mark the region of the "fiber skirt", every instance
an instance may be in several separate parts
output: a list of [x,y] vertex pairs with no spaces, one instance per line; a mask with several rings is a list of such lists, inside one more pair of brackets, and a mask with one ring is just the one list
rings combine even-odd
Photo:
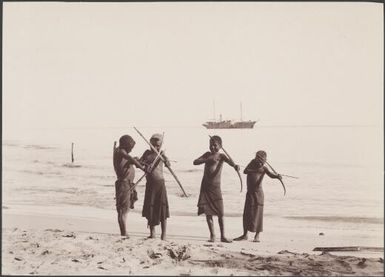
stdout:
[[123,181],[117,180],[115,183],[115,190],[116,208],[118,212],[126,212],[134,208],[134,204],[138,199],[136,190],[130,190],[133,185],[133,184],[127,181]]
[[170,217],[168,201],[167,197],[167,193],[164,180],[150,180],[152,181],[147,181],[146,186],[142,215],[144,217],[148,220],[148,225],[152,226],[159,225],[161,221],[162,221]]
[[215,193],[213,193],[210,191],[201,191],[199,196],[198,205],[198,215],[202,214],[219,216],[223,216],[224,214],[224,209],[222,197],[220,191]]
[[251,193],[247,192],[243,215],[243,223],[247,230],[251,232],[262,232],[263,230],[263,204],[259,204],[258,197],[259,193],[253,192],[255,193]]

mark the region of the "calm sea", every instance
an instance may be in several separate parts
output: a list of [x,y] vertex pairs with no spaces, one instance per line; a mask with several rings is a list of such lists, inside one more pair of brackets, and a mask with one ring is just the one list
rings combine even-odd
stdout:
[[[383,128],[370,126],[276,127],[258,126],[250,130],[207,130],[202,127],[137,127],[148,138],[154,133],[165,133],[163,148],[172,161],[172,167],[190,198],[184,198],[180,188],[169,172],[165,170],[166,183],[172,215],[196,215],[196,206],[204,166],[193,166],[192,161],[208,150],[209,135],[221,135],[225,149],[237,163],[243,167],[254,157],[256,150],[266,150],[269,162],[280,173],[298,177],[298,179],[284,178],[287,194],[283,196],[283,190],[279,181],[265,177],[263,185],[265,193],[266,216],[308,220],[319,220],[333,224],[342,223],[383,225],[384,182],[383,169]],[[132,154],[139,157],[149,147],[132,127],[122,128],[34,129],[26,130],[22,137],[15,138],[11,133],[3,133],[3,166],[2,170],[3,207],[10,205],[35,205],[56,206],[65,205],[88,206],[114,210],[114,183],[115,179],[112,161],[113,142],[118,140],[121,135],[129,133],[137,142]],[[224,199],[226,216],[242,216],[247,176],[242,174],[244,191],[240,194],[240,181],[235,171],[225,164],[222,175],[222,188]],[[139,199],[135,211],[140,213],[143,200],[145,182],[138,186]],[[74,143],[75,166],[71,166],[71,142]],[[143,172],[136,170],[136,180]]]

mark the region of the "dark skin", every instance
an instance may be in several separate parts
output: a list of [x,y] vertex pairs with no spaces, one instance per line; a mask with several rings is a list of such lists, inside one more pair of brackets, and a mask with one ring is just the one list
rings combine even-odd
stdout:
[[[156,165],[160,162],[156,162],[151,169],[151,164],[147,165],[147,172],[152,175],[152,178],[162,178],[163,180],[163,172],[162,167]],[[163,151],[160,152],[161,147],[162,143],[158,140],[154,140],[156,141],[150,141],[150,142],[157,151],[161,153],[162,158],[165,160],[165,166],[168,167],[170,166],[170,163],[167,157],[165,156]],[[161,225],[161,240],[166,240],[167,219],[160,221]],[[154,225],[150,225],[150,236],[147,238],[151,239],[155,238],[155,227]],[[155,151],[151,149],[152,154],[153,152],[154,160],[157,155]]]
[[[132,145],[125,144],[118,146],[122,149],[126,151],[125,152],[121,151],[120,154],[124,158],[132,162],[135,166],[135,167],[139,168],[144,171],[145,171],[145,169],[143,165],[141,165],[137,159],[132,157],[128,155],[132,150],[134,146]],[[121,236],[124,236],[129,237],[126,229],[127,217],[128,211],[119,210],[118,213],[118,220]]]
[[[256,166],[255,168],[250,167],[251,163],[244,169],[244,174],[249,174],[256,180],[262,180],[263,175],[265,174],[269,176],[271,178],[282,179],[281,175],[277,175],[269,171],[267,167],[264,166],[265,160],[257,155],[256,155],[255,159],[251,162],[254,162]],[[248,238],[248,231],[246,226],[243,226],[244,233],[241,236],[234,239],[236,241],[247,240]],[[256,232],[253,242],[260,242],[259,236],[259,232]]]
[[130,160],[133,162],[136,168],[140,168],[143,171],[145,171],[145,168],[139,161],[136,157],[132,157],[129,155],[128,155],[132,150],[134,146],[124,144],[119,147],[123,149],[128,153],[121,152],[121,154],[125,159]]
[[[204,174],[211,175],[216,175],[217,171],[220,170],[222,163],[225,162],[239,171],[239,166],[229,159],[226,155],[219,153],[219,151],[222,147],[220,143],[216,141],[210,140],[210,147],[209,145],[210,152],[205,153],[205,154],[192,162],[195,165],[205,164],[205,170]],[[215,242],[215,237],[213,217],[212,215],[206,215],[206,219],[210,233],[210,237],[209,242]],[[225,242],[228,243],[233,242],[225,237],[224,224],[224,220],[223,216],[218,216],[218,223],[220,228],[221,236],[221,242]]]

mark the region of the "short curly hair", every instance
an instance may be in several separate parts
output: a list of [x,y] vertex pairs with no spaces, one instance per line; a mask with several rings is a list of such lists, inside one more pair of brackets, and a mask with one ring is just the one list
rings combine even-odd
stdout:
[[127,135],[124,135],[120,137],[119,142],[120,146],[126,146],[132,148],[133,148],[136,142],[134,140],[131,136]]
[[267,156],[266,152],[262,150],[260,150],[256,152],[256,156],[258,160],[260,160],[262,162],[266,162]]
[[221,145],[222,145],[222,141],[221,137],[220,137],[216,135],[210,137],[210,142],[216,142]]

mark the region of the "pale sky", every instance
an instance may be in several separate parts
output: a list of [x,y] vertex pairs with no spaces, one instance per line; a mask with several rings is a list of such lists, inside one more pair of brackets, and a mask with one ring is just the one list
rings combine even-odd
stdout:
[[259,120],[262,125],[383,125],[383,78],[384,72],[383,5],[375,3],[235,3],[57,3],[51,2],[15,3],[5,2],[3,11],[3,130],[43,127],[118,126],[198,126],[213,117],[213,101],[215,101],[217,115],[222,114],[225,119],[240,119],[240,101],[243,105],[243,119]]

